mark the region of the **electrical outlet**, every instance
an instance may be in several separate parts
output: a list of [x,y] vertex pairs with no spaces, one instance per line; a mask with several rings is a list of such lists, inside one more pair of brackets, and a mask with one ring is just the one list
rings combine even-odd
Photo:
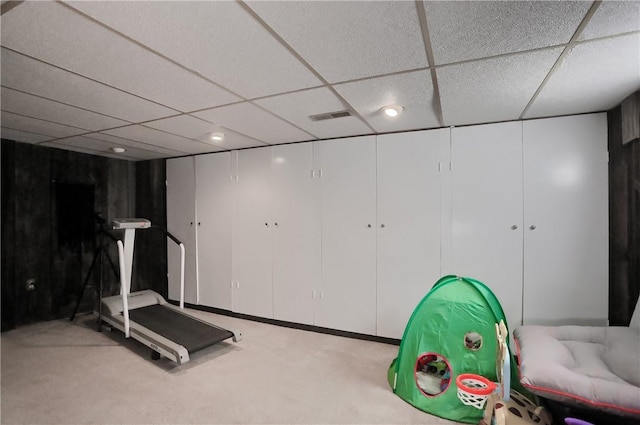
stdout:
[[31,278],[26,281],[25,286],[27,291],[34,291],[36,288],[35,284],[37,279]]

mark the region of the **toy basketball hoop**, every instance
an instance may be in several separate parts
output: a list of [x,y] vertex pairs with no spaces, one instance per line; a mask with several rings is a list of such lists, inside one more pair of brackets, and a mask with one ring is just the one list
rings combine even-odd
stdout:
[[479,375],[471,374],[460,374],[456,379],[456,383],[458,388],[457,395],[463,404],[475,407],[478,409],[483,409],[486,400],[490,394],[494,392],[497,387],[495,383]]

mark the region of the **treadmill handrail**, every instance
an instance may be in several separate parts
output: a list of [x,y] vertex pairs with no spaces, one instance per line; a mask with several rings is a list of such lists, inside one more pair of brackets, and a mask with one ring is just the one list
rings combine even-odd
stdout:
[[179,245],[183,243],[178,239],[166,229],[164,227],[156,225],[151,225],[150,228],[158,229],[164,233],[165,235],[166,236],[173,240],[175,243]]
[[129,320],[128,297],[128,289],[126,283],[124,258],[124,246],[121,240],[118,240],[117,243],[119,258],[120,277],[121,289],[121,295],[123,306],[124,329],[125,337],[128,338],[130,337],[130,325]]
[[[130,289],[127,284],[124,250],[124,246],[122,240],[117,240],[120,272],[121,295],[123,306],[124,329],[126,338],[130,338],[129,310],[128,305],[128,297]],[[185,249],[184,244],[164,228],[159,226],[150,226],[159,229],[174,242],[179,245],[181,254],[180,279],[180,309],[184,309],[184,297],[185,275]]]
[[179,246],[180,246],[181,254],[181,266],[180,289],[180,308],[184,310],[184,291],[185,269],[185,249],[184,244],[180,243]]
[[164,227],[156,225],[152,225],[151,228],[159,229],[161,231],[169,238],[180,247],[181,257],[181,263],[180,286],[180,294],[179,305],[181,309],[184,309],[184,303],[185,269],[185,249],[184,244],[166,229]]

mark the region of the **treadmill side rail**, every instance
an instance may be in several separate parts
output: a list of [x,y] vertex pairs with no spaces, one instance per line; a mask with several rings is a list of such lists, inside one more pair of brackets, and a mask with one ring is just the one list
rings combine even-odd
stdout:
[[[187,349],[160,335],[132,321],[130,327],[130,337],[134,339],[178,364],[178,365],[189,362],[190,358]],[[121,314],[114,316],[107,314],[103,314],[103,320],[113,327],[124,333],[124,327]]]

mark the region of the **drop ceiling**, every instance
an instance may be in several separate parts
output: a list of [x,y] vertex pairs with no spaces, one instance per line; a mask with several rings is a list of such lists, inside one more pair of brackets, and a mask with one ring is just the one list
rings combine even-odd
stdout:
[[[1,137],[5,139],[131,160],[143,160],[312,140],[606,111],[640,88],[640,2],[536,1],[285,1],[23,2],[3,1],[1,21]],[[352,116],[314,122],[309,116],[347,110]],[[382,116],[381,107],[394,104],[404,106],[403,113],[393,119]],[[209,141],[212,132],[224,132],[223,141]],[[114,154],[113,147],[125,147],[124,154]]]

